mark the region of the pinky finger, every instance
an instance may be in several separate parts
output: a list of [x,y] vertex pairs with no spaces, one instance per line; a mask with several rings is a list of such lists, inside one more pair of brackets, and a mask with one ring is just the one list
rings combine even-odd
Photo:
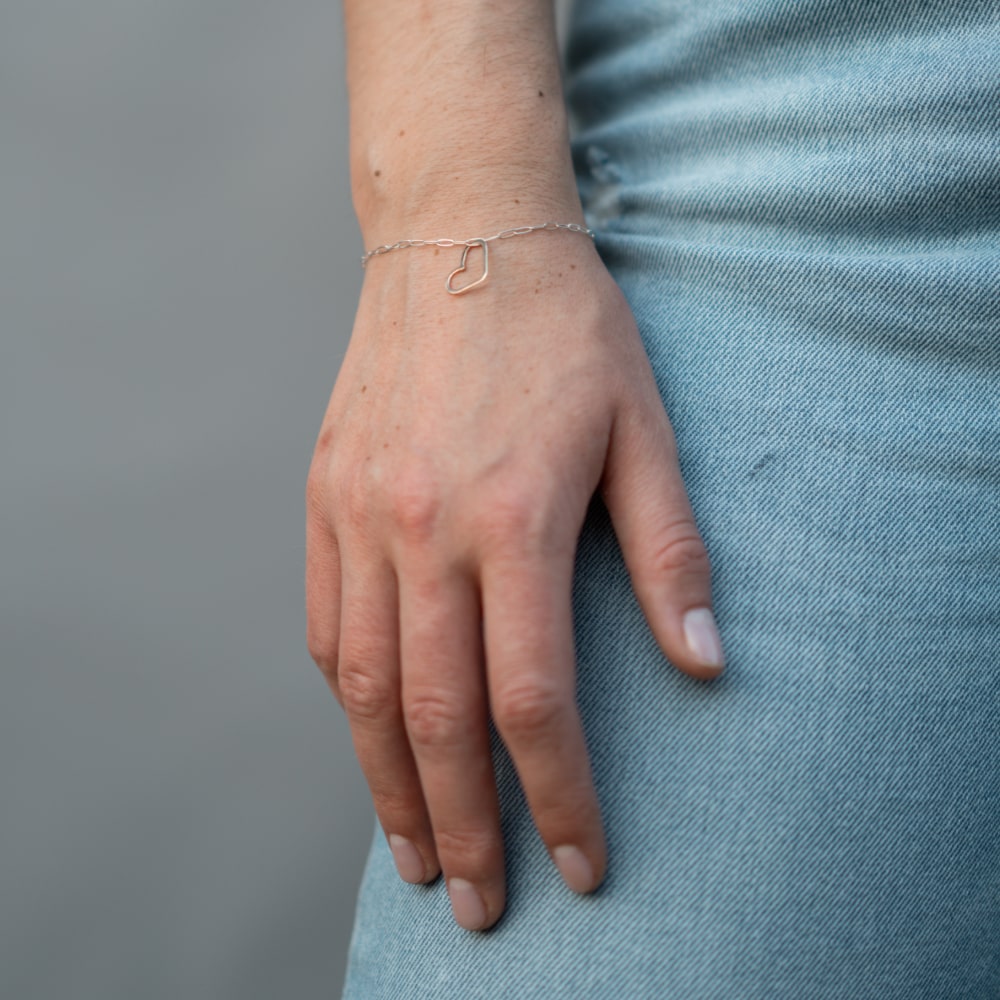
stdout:
[[342,702],[337,679],[341,605],[341,565],[339,547],[331,530],[317,514],[309,512],[306,524],[306,572],[305,576],[307,645],[310,655],[321,671],[338,702]]

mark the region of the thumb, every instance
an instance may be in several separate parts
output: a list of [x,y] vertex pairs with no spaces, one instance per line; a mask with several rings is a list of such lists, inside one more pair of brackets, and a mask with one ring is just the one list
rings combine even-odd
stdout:
[[681,477],[674,435],[655,390],[651,401],[645,393],[621,405],[613,425],[601,489],[640,605],[657,641],[667,658],[682,672],[700,679],[714,679],[723,669],[724,656],[711,605],[710,565]]

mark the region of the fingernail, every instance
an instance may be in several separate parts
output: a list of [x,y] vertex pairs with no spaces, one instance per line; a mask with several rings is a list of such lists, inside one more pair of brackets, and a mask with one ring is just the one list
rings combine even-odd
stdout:
[[395,863],[400,877],[408,883],[419,884],[425,880],[425,868],[423,860],[413,843],[399,835],[391,834],[388,839]]
[[453,878],[448,880],[448,891],[455,920],[463,928],[467,930],[479,930],[485,925],[487,917],[485,907],[480,896],[470,882],[460,878]]
[[720,638],[713,614],[708,608],[697,608],[686,612],[683,621],[683,630],[688,647],[692,654],[702,665],[715,669],[721,668],[725,662]]
[[578,893],[588,893],[593,887],[594,879],[593,870],[589,862],[582,852],[574,846],[565,845],[554,848],[553,855],[554,861],[562,877],[569,888]]

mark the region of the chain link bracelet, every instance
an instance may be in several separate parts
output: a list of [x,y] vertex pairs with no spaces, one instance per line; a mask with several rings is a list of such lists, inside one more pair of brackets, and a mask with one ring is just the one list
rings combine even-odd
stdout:
[[[538,225],[517,227],[503,230],[489,237],[460,240],[447,239],[429,240],[403,240],[390,244],[383,245],[366,252],[361,259],[363,269],[372,258],[397,250],[411,247],[426,246],[448,247],[463,246],[463,250],[459,266],[448,275],[445,284],[448,294],[460,295],[484,284],[488,276],[488,242],[529,234],[533,232],[563,230],[580,233],[594,239],[594,231],[575,223],[546,222]],[[482,274],[473,282],[457,287],[453,284],[454,279],[467,270],[467,259],[469,252],[474,247],[482,248],[483,264]]]

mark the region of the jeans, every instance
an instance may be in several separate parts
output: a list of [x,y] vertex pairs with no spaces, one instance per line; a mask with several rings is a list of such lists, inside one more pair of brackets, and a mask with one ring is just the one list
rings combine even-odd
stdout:
[[377,831],[359,899],[346,998],[652,998],[656,1000],[996,1000],[1000,995],[1000,3],[950,0],[578,0],[572,18],[565,76],[579,186],[600,253],[632,306],[676,435],[684,478],[712,561],[716,609],[729,664],[723,680],[705,685],[674,672],[660,653],[639,610],[605,508],[594,498],[579,542],[574,589],[579,697],[608,835],[610,866],[603,888],[584,898],[566,890],[535,833],[510,762],[496,744],[509,884],[508,912],[488,934],[469,934],[453,924],[444,884],[416,887],[400,882],[381,833]]

